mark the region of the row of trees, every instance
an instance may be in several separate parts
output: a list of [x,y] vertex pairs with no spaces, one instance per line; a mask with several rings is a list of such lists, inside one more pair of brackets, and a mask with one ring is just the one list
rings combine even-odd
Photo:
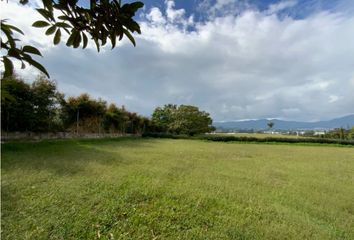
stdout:
[[327,138],[344,139],[348,140],[349,139],[354,139],[354,125],[351,129],[339,128],[333,129],[329,131],[326,132],[323,137]]
[[88,133],[117,133],[122,134],[126,133],[137,134],[145,132],[154,132],[192,135],[212,131],[212,120],[207,112],[201,111],[196,106],[184,105],[179,106],[170,104],[163,107],[157,107],[154,112],[151,119],[141,116],[136,113],[127,111],[124,106],[120,107],[114,104],[109,104],[101,99],[94,99],[87,94],[82,94],[78,96],[74,97],[65,98],[63,93],[59,92],[55,82],[50,80],[44,75],[40,76],[31,84],[25,82],[17,76],[13,75],[1,80],[1,130],[8,132],[57,132],[68,131],[79,134]]
[[31,84],[25,82],[17,76],[12,76],[1,80],[2,95],[1,108],[1,118],[2,122],[1,126],[2,130],[9,132],[19,131],[20,132],[50,132],[69,131],[79,133],[101,133],[105,132],[114,133],[140,133],[149,127],[150,121],[148,118],[139,115],[128,111],[124,107],[118,107],[114,104],[109,105],[101,99],[93,99],[87,94],[82,94],[78,96],[65,99],[64,95],[58,91],[55,82],[47,79],[44,75],[40,76]]
[[1,111],[2,129],[10,132],[13,131],[32,131],[37,132],[53,130],[59,128],[59,123],[57,120],[59,115],[58,111],[64,99],[62,94],[57,91],[55,83],[46,79],[45,77],[41,76],[34,82],[31,84],[27,84],[22,80],[15,76],[12,76],[1,80]]

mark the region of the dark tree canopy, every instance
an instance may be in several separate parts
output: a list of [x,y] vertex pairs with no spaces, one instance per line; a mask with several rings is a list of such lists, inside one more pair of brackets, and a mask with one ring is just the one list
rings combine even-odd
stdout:
[[[113,49],[115,47],[117,38],[119,42],[125,35],[134,45],[136,44],[132,33],[136,32],[141,33],[139,24],[133,18],[138,9],[145,5],[141,2],[135,2],[123,4],[117,0],[90,0],[89,8],[78,5],[78,0],[42,0],[43,7],[36,9],[44,18],[33,23],[33,27],[43,28],[47,28],[45,35],[53,35],[53,45],[59,44],[63,32],[67,33],[69,37],[66,42],[67,46],[75,48],[81,47],[86,49],[89,39],[95,42],[98,52],[109,40]],[[40,51],[34,47],[29,45],[23,46],[18,45],[19,40],[15,38],[14,33],[21,34],[25,34],[15,26],[8,24],[7,20],[1,20],[1,30],[2,34],[1,41],[1,46],[7,53],[1,57],[5,68],[4,77],[7,77],[13,74],[13,65],[12,60],[16,59],[22,62],[22,68],[26,67],[25,63],[32,65],[49,77],[48,73],[42,65],[33,59],[33,55],[41,55]],[[20,3],[27,4],[29,0],[20,0]]]
[[191,135],[209,132],[213,130],[212,126],[212,120],[207,112],[203,111],[200,111],[198,107],[193,106],[189,105],[180,105],[180,106],[169,104],[161,108],[161,107],[156,108],[152,116],[152,121],[156,127],[158,131],[162,132],[166,132],[176,134],[186,134]]
[[274,125],[274,122],[270,121],[267,123],[267,126],[270,128],[268,129],[272,129]]
[[1,87],[6,94],[1,94],[1,129],[5,132],[70,132],[79,134],[92,133],[114,133],[123,134],[127,133],[136,134],[148,130],[151,125],[150,120],[135,113],[127,111],[124,107],[119,108],[114,104],[107,105],[107,103],[101,99],[95,99],[87,94],[65,98],[63,94],[58,91],[55,82],[46,78],[44,75],[39,76],[31,85],[13,74],[13,76],[1,79]]
[[6,92],[5,96],[2,96],[1,107],[1,116],[2,124],[1,122],[2,129],[8,132],[15,131],[33,131],[37,132],[50,131],[54,130],[58,125],[57,116],[60,105],[63,100],[63,95],[57,91],[55,82],[47,79],[43,76],[39,76],[31,85],[26,83],[21,79],[15,76],[14,76],[1,80],[1,88]]

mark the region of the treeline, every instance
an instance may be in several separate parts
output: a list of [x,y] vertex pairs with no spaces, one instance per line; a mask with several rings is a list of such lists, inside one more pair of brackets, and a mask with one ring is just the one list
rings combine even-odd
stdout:
[[17,76],[9,77],[1,80],[1,127],[3,131],[10,132],[55,132],[70,131],[78,134],[87,133],[122,133],[139,134],[146,130],[150,130],[151,126],[151,122],[148,118],[141,116],[136,113],[127,111],[124,106],[119,107],[114,104],[109,104],[101,99],[94,99],[87,94],[82,94],[78,96],[74,97],[65,98],[63,93],[60,93],[57,88],[56,83],[41,75],[31,84],[25,82]]
[[126,110],[123,105],[121,108],[114,104],[107,104],[107,102],[101,99],[94,99],[87,94],[82,94],[78,96],[74,97],[65,98],[63,93],[59,92],[55,82],[48,79],[42,74],[31,84],[27,83],[17,76],[13,76],[1,79],[1,130],[7,132],[67,132],[76,133],[77,135],[90,133],[137,134],[141,134],[145,132],[154,133],[160,133],[183,134],[191,135],[213,131],[212,120],[207,112],[199,110],[197,107],[188,105],[178,105],[169,104],[162,107],[157,107],[154,111],[151,119]]
[[276,137],[271,137],[259,138],[255,137],[239,136],[227,136],[219,135],[215,134],[217,135],[209,135],[201,136],[200,139],[209,140],[207,141],[229,142],[235,141],[242,142],[249,142],[270,143],[300,143],[327,144],[351,145],[354,145],[354,142],[350,140],[339,139],[323,138],[311,138],[313,137],[305,138],[296,138]]
[[206,134],[194,136],[183,135],[179,135],[167,133],[143,133],[141,137],[154,138],[158,138],[181,139],[187,139],[202,140],[220,142],[240,142],[263,143],[285,143],[308,144],[308,143],[315,144],[330,144],[345,145],[349,145],[354,146],[354,141],[349,139],[317,138],[297,138],[275,137],[268,137],[262,138],[256,137],[240,136],[236,136],[213,134]]
[[325,138],[341,139],[346,140],[354,140],[354,126],[351,128],[346,128],[348,129],[342,128],[336,128],[325,132],[325,134],[320,136],[320,137]]

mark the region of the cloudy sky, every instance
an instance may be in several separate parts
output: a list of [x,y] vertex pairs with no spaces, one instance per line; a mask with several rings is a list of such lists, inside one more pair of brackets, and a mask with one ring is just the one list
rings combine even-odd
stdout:
[[[124,40],[113,51],[108,47],[98,54],[93,46],[85,50],[66,48],[64,41],[58,46],[53,46],[52,39],[45,36],[43,32],[31,27],[32,23],[40,18],[31,5],[21,6],[17,5],[18,0],[1,1],[1,18],[7,18],[22,29],[26,34],[22,39],[25,43],[33,44],[41,50],[44,57],[39,60],[48,70],[52,78],[57,81],[59,89],[69,96],[87,92],[96,97],[125,106],[130,110],[149,117],[155,107],[170,103],[195,105],[204,110],[210,112],[215,121],[263,118],[276,118],[308,121],[329,119],[349,114],[354,112],[354,3],[350,0],[235,0],[145,1],[145,8],[136,16],[142,28],[142,35],[136,35],[137,47],[133,47],[129,41]],[[17,72],[30,81],[38,72],[31,67]]]

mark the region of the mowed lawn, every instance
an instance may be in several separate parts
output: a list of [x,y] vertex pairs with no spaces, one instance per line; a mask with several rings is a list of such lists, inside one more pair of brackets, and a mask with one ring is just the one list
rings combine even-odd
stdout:
[[2,145],[2,172],[1,189],[2,239],[275,239],[354,239],[354,147],[222,143],[195,140],[143,139],[120,139],[116,140],[71,140],[35,143],[14,143]]

